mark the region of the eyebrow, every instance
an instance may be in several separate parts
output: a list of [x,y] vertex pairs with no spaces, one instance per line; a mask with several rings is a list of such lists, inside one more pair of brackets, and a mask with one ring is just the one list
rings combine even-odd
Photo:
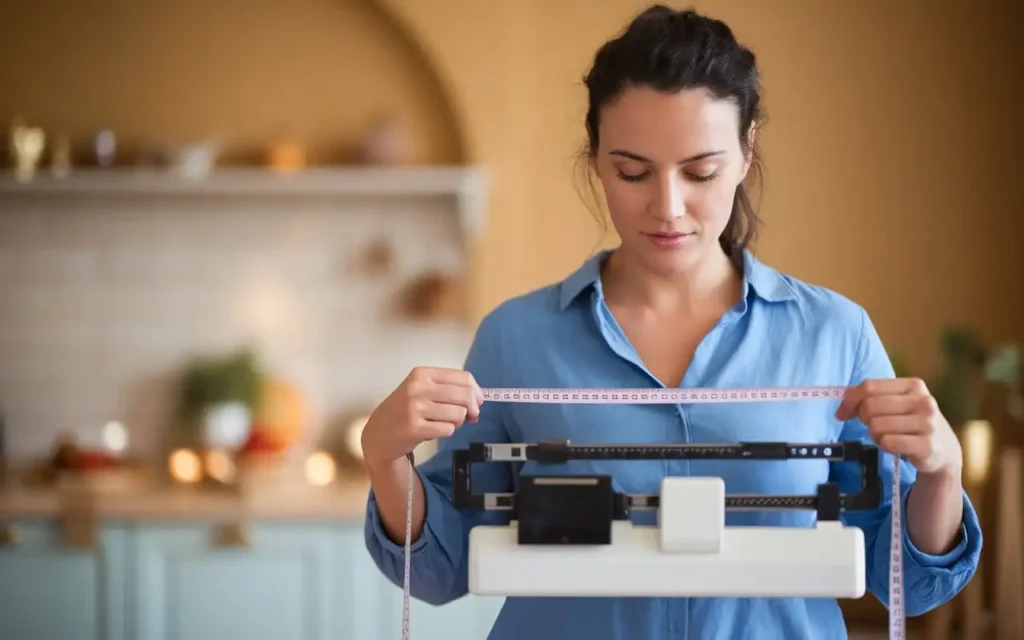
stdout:
[[[636,161],[648,163],[653,162],[649,159],[635,153],[619,149],[609,151],[609,155],[615,155],[631,159]],[[679,161],[680,165],[697,161],[714,156],[724,154],[724,150],[703,152]]]

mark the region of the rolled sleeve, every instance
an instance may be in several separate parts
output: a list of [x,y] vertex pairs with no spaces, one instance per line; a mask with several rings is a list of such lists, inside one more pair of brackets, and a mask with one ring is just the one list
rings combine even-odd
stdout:
[[[367,541],[377,547],[374,551],[395,556],[401,556],[404,562],[404,544],[401,545],[392,540],[384,528],[373,491],[371,489],[367,503],[366,519],[368,524],[368,533],[373,535]],[[439,509],[437,491],[433,486],[423,481],[423,477],[417,468],[416,473],[420,478],[425,490],[426,500],[426,520],[423,534],[410,545],[410,553],[414,554],[426,547],[428,543],[428,534],[432,534],[430,518],[439,514]]]
[[[416,470],[424,488],[425,500],[425,519],[421,534],[410,546],[410,594],[415,598],[434,605],[441,605],[462,597],[468,590],[468,533],[471,527],[480,524],[507,524],[507,515],[498,512],[464,513],[456,509],[445,491],[451,488],[451,447],[459,447],[457,443],[447,442],[442,450]],[[404,544],[392,540],[383,526],[372,489],[368,498],[364,528],[365,544],[372,559],[389,581],[398,586],[402,586],[404,577]],[[474,483],[493,486],[510,487],[512,481],[496,467],[474,475]]]
[[[423,470],[417,467],[416,472],[424,486],[425,502],[425,519],[421,534],[410,546],[410,594],[417,599],[440,606],[460,597],[466,593],[465,566],[465,546],[466,522],[464,516],[458,512]],[[372,489],[367,502],[365,528],[365,542],[371,557],[389,581],[398,586],[403,586],[405,549],[404,542],[393,541],[383,526]]]
[[[467,448],[472,441],[509,442],[501,404],[485,403],[476,422],[464,424],[452,436],[438,440],[438,450],[432,457],[415,468],[424,490],[425,518],[421,534],[410,546],[410,595],[427,603],[441,605],[461,597],[468,592],[468,533],[476,525],[508,523],[508,515],[502,512],[457,510],[451,500],[453,450]],[[391,539],[382,523],[375,495],[371,488],[367,501],[364,528],[365,545],[374,562],[389,581],[401,587],[404,577],[404,539],[400,542]],[[482,386],[502,386],[502,359],[497,355],[501,328],[492,316],[482,322],[467,358],[466,367]],[[473,469],[474,491],[510,491],[513,485],[511,471],[504,465],[483,465],[483,469]]]
[[[960,528],[958,541],[955,547],[946,553],[938,555],[927,554],[916,547],[910,537],[906,526],[902,530],[904,557],[916,566],[929,569],[940,569],[951,575],[970,569],[976,564],[981,548],[981,531],[978,517],[970,500],[964,495],[964,518]],[[909,494],[909,490],[903,494],[901,513],[906,513]]]
[[[909,617],[922,615],[951,600],[965,587],[977,570],[982,546],[982,535],[977,514],[968,497],[964,494],[964,507],[959,539],[955,547],[946,553],[936,555],[925,553],[915,546],[909,535],[905,515],[902,519],[901,535],[903,562],[903,584],[905,613]],[[885,606],[889,606],[888,581],[890,576],[891,542],[892,513],[890,500],[878,511],[885,514],[875,531],[873,561],[869,566],[869,582],[874,593]],[[912,489],[913,471],[906,466],[901,468],[901,474],[910,475],[902,487],[901,514],[907,514],[908,497]]]
[[[892,557],[892,506],[894,498],[900,500],[902,518],[900,535],[903,560],[903,585],[905,614],[911,617],[921,615],[949,601],[956,596],[976,573],[982,546],[982,536],[977,513],[967,495],[963,493],[963,515],[959,539],[955,547],[947,553],[935,555],[925,553],[915,546],[910,538],[906,522],[909,495],[917,478],[916,469],[904,460],[900,459],[900,487],[893,487],[894,456],[886,453],[880,456],[879,472],[882,479],[883,494],[881,503],[876,510],[846,512],[843,517],[846,522],[864,530],[868,588],[884,606],[889,607],[890,561]],[[862,327],[857,349],[856,363],[850,384],[855,385],[865,380],[892,378],[895,374],[881,341],[867,314],[862,311]],[[833,465],[833,477],[848,491],[859,491],[860,470],[848,463],[840,462]],[[839,439],[875,445],[869,436],[867,428],[859,419],[854,418],[844,423]]]
[[[425,498],[425,521],[421,534],[410,546],[410,555],[421,552],[430,546],[450,547],[452,542],[461,541],[472,522],[467,514],[462,513],[455,509],[448,496],[444,494],[438,486],[436,478],[419,466],[415,471],[424,488]],[[386,555],[400,563],[404,563],[404,545],[392,540],[384,528],[377,506],[375,496],[372,489],[369,494],[366,517],[368,538],[367,542],[376,548],[374,555]],[[397,571],[392,578],[400,584],[404,570],[404,564],[398,564],[394,567]],[[459,558],[458,548],[453,548],[446,551],[448,557],[454,559]]]

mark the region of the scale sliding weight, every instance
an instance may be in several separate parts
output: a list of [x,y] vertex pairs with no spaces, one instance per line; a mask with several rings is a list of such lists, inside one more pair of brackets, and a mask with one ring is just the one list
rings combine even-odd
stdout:
[[[485,596],[575,597],[698,597],[861,598],[866,590],[865,538],[861,529],[841,523],[841,511],[876,509],[882,498],[878,448],[856,442],[821,444],[762,443],[639,445],[573,445],[564,440],[525,444],[472,444],[453,453],[453,505],[459,509],[510,511],[509,525],[476,526],[469,531],[469,593]],[[835,483],[819,484],[816,495],[727,495],[720,477],[665,477],[658,495],[615,493],[610,475],[523,475],[515,493],[472,493],[471,464],[531,461],[542,464],[597,460],[634,460],[729,459],[754,461],[812,459],[860,463],[862,484],[858,493],[842,494]],[[760,510],[814,510],[818,515],[814,526],[725,526],[725,509]],[[629,519],[630,511],[657,509],[658,526],[633,524]]]

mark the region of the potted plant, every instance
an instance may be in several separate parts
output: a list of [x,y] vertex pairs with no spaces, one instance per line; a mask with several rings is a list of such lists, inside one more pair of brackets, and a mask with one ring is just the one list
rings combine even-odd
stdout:
[[251,422],[257,406],[262,375],[253,353],[246,348],[228,356],[212,358],[197,358],[186,367],[181,378],[178,407],[179,424],[185,425],[190,441],[200,440],[207,448],[236,450],[244,444],[251,428]]
[[976,334],[967,328],[954,326],[943,330],[940,343],[943,355],[943,369],[932,390],[942,411],[951,424],[961,426],[972,420],[980,419],[985,392],[993,385],[1005,386],[1008,414],[1018,421],[1024,420],[1024,390],[1021,383],[1019,348],[1014,344],[1006,344],[993,348],[987,348]]
[[[952,425],[960,431],[959,436],[966,446],[964,477],[966,487],[980,514],[992,455],[993,428],[982,409],[986,394],[994,385],[1005,388],[1007,414],[1018,422],[1024,421],[1024,391],[1022,387],[1020,352],[1016,344],[1005,344],[989,349],[970,328],[952,326],[943,331],[941,339],[944,366],[933,391],[940,408]],[[1019,628],[1014,629],[1017,609],[1003,599],[1004,594],[1010,599],[1020,599],[1020,495],[1016,488],[1020,486],[1022,465],[1020,448],[1002,445],[999,449],[999,473],[995,513],[999,530],[997,554],[1001,561],[996,565],[996,616],[1000,634],[1006,628],[1010,637],[1020,637]],[[963,629],[966,637],[979,637],[985,633],[983,620],[985,607],[980,573],[965,589]],[[930,619],[931,637],[948,636],[948,617],[931,615]]]

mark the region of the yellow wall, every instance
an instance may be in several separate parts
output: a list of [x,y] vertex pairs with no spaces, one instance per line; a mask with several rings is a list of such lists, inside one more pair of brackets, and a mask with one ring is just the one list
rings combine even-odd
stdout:
[[[583,139],[584,94],[580,82],[593,51],[645,3],[634,0],[371,0],[96,2],[38,0],[0,5],[0,121],[20,112],[49,130],[84,136],[101,127],[115,128],[129,152],[154,135],[176,143],[215,133],[226,137],[228,161],[251,162],[282,125],[308,143],[314,163],[341,160],[369,118],[381,108],[398,110],[417,143],[417,162],[488,164],[494,176],[491,216],[474,262],[474,318],[478,318],[500,300],[562,277],[603,239],[577,192],[572,160]],[[936,338],[942,322],[970,322],[991,338],[1024,338],[1024,259],[1015,254],[1024,239],[1024,215],[1017,186],[1022,144],[1021,15],[1006,2],[965,3],[916,1],[791,0],[768,2],[709,0],[695,5],[731,22],[740,37],[756,49],[763,68],[770,122],[762,137],[769,176],[762,210],[767,226],[758,250],[763,258],[783,270],[843,292],[868,307],[889,347],[904,354],[913,368],[928,373],[936,366]]]
[[[480,162],[495,171],[491,217],[475,258],[473,318],[504,298],[562,277],[603,239],[580,195],[572,160],[583,139],[584,95],[580,81],[595,48],[645,3],[634,0],[293,0],[289,3],[185,0],[136,4],[47,0],[0,6],[0,123],[19,112],[51,131],[83,136],[105,125],[117,129],[128,152],[152,137],[177,143],[217,134],[227,140],[226,160],[249,163],[282,127],[308,142],[313,163],[342,160],[372,115],[383,108],[399,112],[416,142],[418,162]],[[728,21],[760,56],[771,120],[762,137],[769,176],[762,211],[767,224],[758,252],[775,266],[847,294],[867,306],[887,343],[923,373],[934,369],[938,327],[945,321],[971,322],[993,338],[1024,337],[1022,302],[1010,292],[1024,292],[1024,259],[1010,255],[1024,237],[1024,215],[1014,190],[1022,128],[1016,125],[1024,100],[1009,71],[1022,35],[1006,4],[992,0],[967,13],[951,2],[872,2],[797,0],[770,3],[721,0],[695,4]]]
[[[912,367],[927,373],[935,367],[940,323],[971,322],[991,338],[1024,337],[1024,259],[1013,254],[1024,240],[1024,211],[1015,188],[1019,166],[1016,157],[1024,129],[1017,125],[1024,101],[1012,69],[1020,69],[1021,15],[1010,3],[978,2],[969,12],[956,2],[817,1],[751,2],[722,0],[693,3],[730,23],[740,37],[756,49],[763,71],[770,122],[763,137],[768,177],[762,212],[767,225],[759,246],[760,256],[781,269],[844,292],[867,307],[891,349],[903,353]],[[479,259],[482,310],[515,292],[539,285],[571,270],[595,243],[597,228],[578,198],[571,172],[571,158],[583,140],[584,95],[579,81],[595,48],[646,3],[633,0],[575,0],[478,3],[471,0],[382,0],[417,33],[452,86],[470,132],[472,158],[494,164],[499,180],[493,219]]]
[[412,134],[417,162],[450,163],[462,162],[460,128],[430,64],[376,2],[335,0],[245,1],[166,0],[162,2],[43,0],[0,3],[0,122],[5,126],[12,115],[20,113],[52,134],[67,133],[82,143],[99,128],[114,128],[126,155],[135,155],[141,145],[190,143],[217,136],[224,140],[226,163],[260,162],[266,144],[280,134],[296,137],[308,146],[311,163],[347,162],[365,126],[380,110],[398,113]]

